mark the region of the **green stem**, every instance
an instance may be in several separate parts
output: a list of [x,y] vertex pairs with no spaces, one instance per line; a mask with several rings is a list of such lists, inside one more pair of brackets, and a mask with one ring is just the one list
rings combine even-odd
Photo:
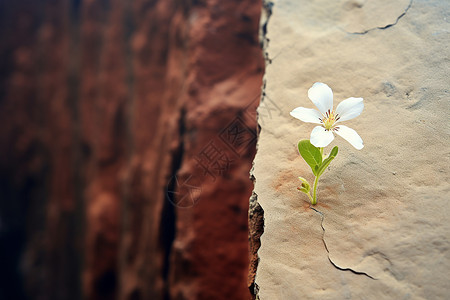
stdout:
[[311,196],[309,192],[305,194],[309,197],[311,204],[313,202],[313,198]]
[[[317,203],[317,188],[318,184],[319,176],[316,176],[315,179],[313,187],[313,199],[311,201],[312,205],[318,204]],[[323,158],[323,147],[320,147],[319,149],[322,156]]]
[[313,206],[314,205],[317,203],[317,188],[318,184],[319,176],[316,176],[315,179],[313,187],[313,198],[311,202]]

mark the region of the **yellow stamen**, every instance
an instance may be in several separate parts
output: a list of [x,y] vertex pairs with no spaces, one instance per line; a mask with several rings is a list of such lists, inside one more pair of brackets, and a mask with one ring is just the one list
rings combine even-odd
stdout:
[[324,128],[328,131],[334,129],[336,121],[340,120],[339,119],[339,116],[333,111],[328,110],[323,117],[324,118],[320,120],[323,124]]

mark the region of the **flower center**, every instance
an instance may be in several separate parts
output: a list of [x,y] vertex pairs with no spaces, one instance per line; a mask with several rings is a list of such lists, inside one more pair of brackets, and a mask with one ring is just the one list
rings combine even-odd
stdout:
[[324,128],[328,131],[334,129],[336,121],[338,121],[340,117],[333,111],[328,110],[322,119],[319,120],[323,123]]

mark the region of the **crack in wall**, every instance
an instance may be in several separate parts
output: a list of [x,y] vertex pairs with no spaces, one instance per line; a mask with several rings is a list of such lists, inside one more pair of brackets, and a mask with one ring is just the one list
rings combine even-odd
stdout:
[[[261,244],[261,237],[264,231],[264,211],[262,207],[259,203],[255,191],[253,190],[252,195],[249,200],[249,239],[250,247],[253,247],[254,254],[256,257],[254,264],[249,266],[249,289],[253,299],[259,300],[259,288],[256,282],[256,278],[257,268],[260,260],[258,254]],[[272,62],[267,51],[269,40],[267,37],[269,20],[272,14],[273,2],[269,0],[262,0],[262,9],[261,20],[263,20],[260,24],[260,45],[263,51],[264,59],[267,67]],[[260,105],[264,100],[265,96],[266,82],[265,78],[263,78],[261,93]],[[254,184],[256,180],[252,169],[250,172],[250,178]],[[258,126],[257,135],[258,141],[261,128],[259,121],[259,114],[258,117]],[[253,252],[249,254],[252,256]]]
[[358,32],[352,32],[344,31],[350,34],[360,35],[364,35],[371,31],[378,30],[384,30],[394,26],[398,23],[401,18],[403,18],[411,7],[413,3],[413,0],[410,0],[410,1],[408,5],[405,9],[403,13],[399,15],[394,23],[388,24],[384,26],[380,26],[368,29],[364,31]]
[[[264,57],[266,64],[271,64],[272,60],[269,57],[269,53],[265,50],[268,48],[268,44],[270,40],[267,36],[268,32],[268,28],[267,28],[269,21],[270,18],[272,14],[272,9],[274,5],[273,1],[263,0],[262,9],[262,17],[261,17],[264,21],[260,26],[260,40],[261,48],[263,49]],[[265,88],[265,84],[263,87],[263,92]]]
[[[261,245],[260,237],[264,232],[264,211],[261,206],[258,202],[257,198],[257,194],[253,191],[250,198],[249,209],[249,233],[250,255],[250,263],[249,270],[248,285],[251,295],[253,295],[255,300],[257,293],[258,295],[259,287],[255,281],[256,272],[259,262],[259,258],[257,253]],[[255,177],[251,176],[253,182]]]
[[[164,300],[170,300],[170,281],[169,276],[171,265],[170,257],[172,252],[172,248],[176,237],[176,205],[173,204],[177,202],[175,193],[166,193],[168,199],[165,199],[161,213],[160,230],[160,241],[163,248],[162,278],[164,282],[163,295]],[[169,178],[176,178],[177,175],[182,165],[185,149],[184,140],[186,129],[186,110],[183,105],[180,110],[180,114],[178,122],[178,133],[180,142],[178,146],[172,154],[172,164],[171,173]],[[177,180],[171,180],[169,185],[167,191],[174,191],[178,189]]]
[[357,271],[350,268],[341,267],[334,262],[332,260],[330,257],[330,253],[324,237],[325,235],[325,229],[323,225],[324,218],[324,214],[318,210],[310,206],[310,210],[311,209],[318,213],[321,217],[321,225],[320,223],[323,232],[322,235],[322,241],[327,252],[327,256],[330,263],[336,268],[341,271],[349,271],[357,275],[363,275],[373,280],[379,280],[366,273],[361,271]]

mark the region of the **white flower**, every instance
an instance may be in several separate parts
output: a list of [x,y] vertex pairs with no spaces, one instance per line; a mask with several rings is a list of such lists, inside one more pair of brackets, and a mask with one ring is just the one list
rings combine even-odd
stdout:
[[334,133],[342,137],[358,150],[362,149],[364,146],[361,138],[356,131],[346,126],[339,124],[340,122],[352,119],[360,115],[364,107],[363,98],[349,98],[344,100],[337,106],[336,110],[333,110],[333,93],[330,87],[324,83],[316,82],[308,91],[308,96],[318,109],[319,111],[312,109],[302,107],[298,107],[291,111],[290,115],[302,121],[312,123],[321,124],[321,126],[316,126],[311,133],[310,142],[317,147],[325,147],[329,145],[334,138]]

